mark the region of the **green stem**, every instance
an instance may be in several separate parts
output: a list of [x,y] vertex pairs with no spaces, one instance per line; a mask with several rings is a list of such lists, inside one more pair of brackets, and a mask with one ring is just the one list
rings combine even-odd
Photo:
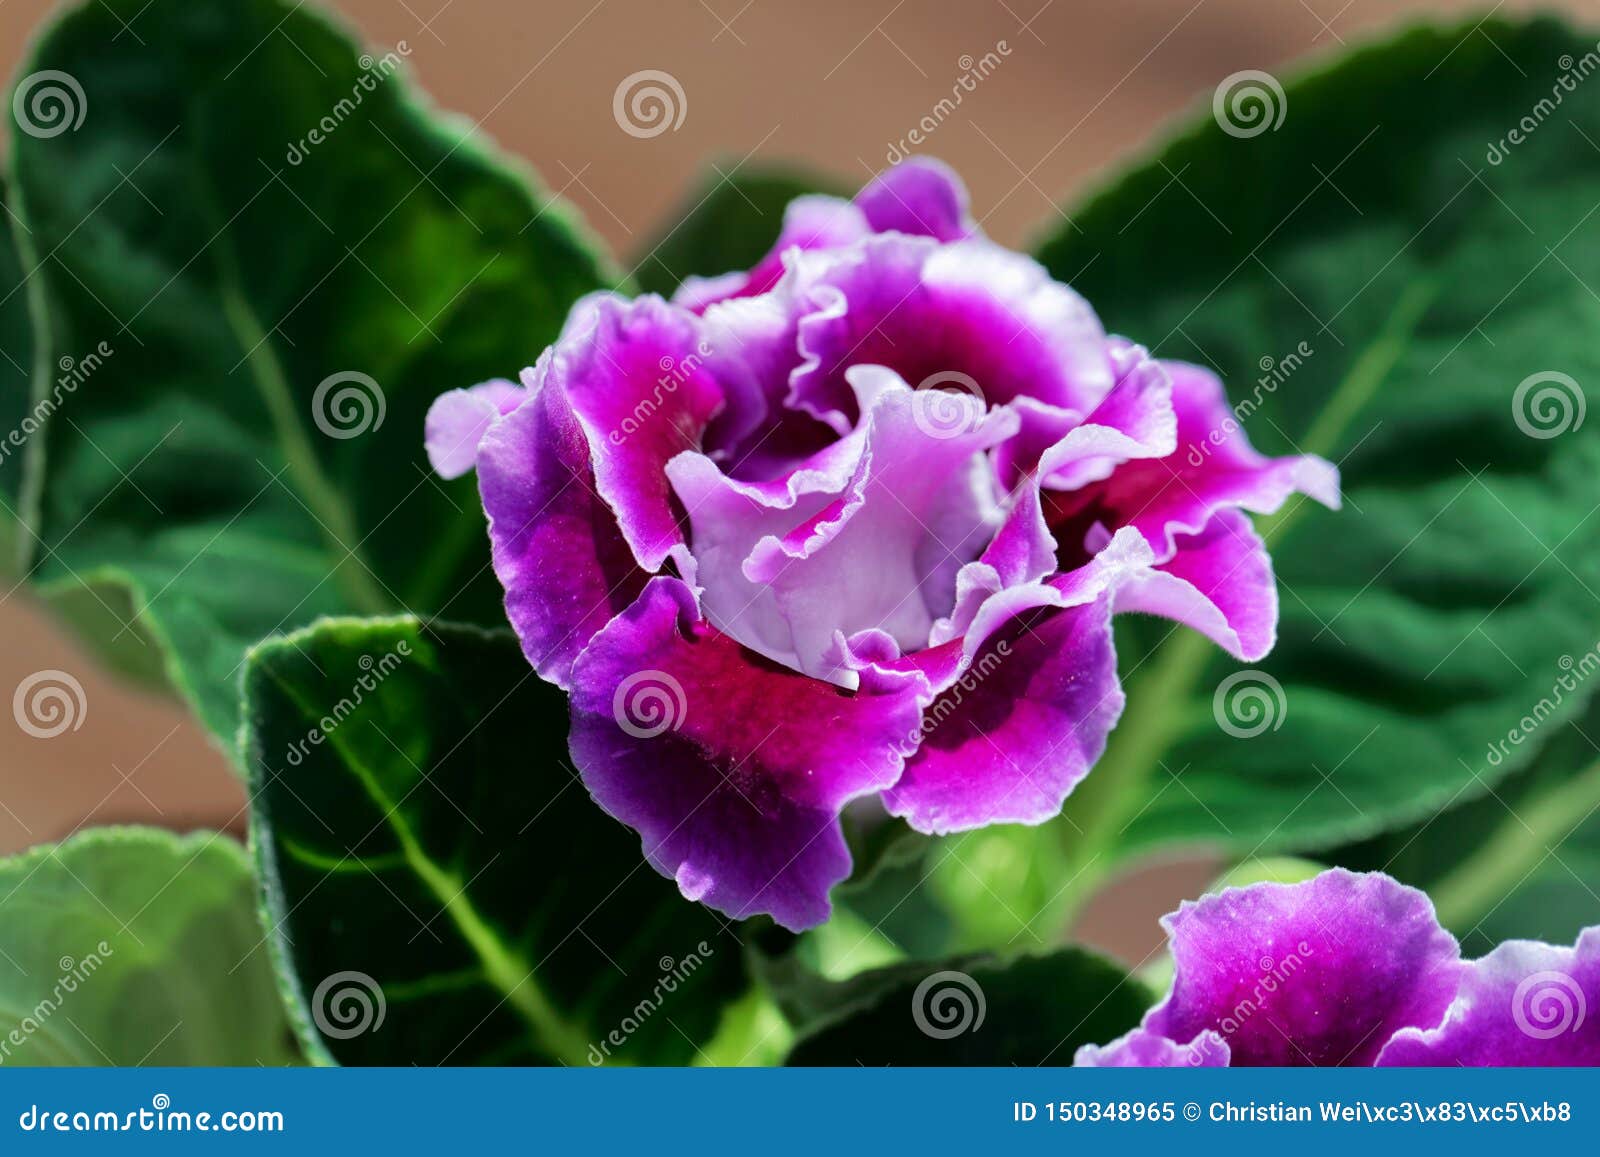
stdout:
[[1600,805],[1600,760],[1570,779],[1534,795],[1519,804],[1516,815],[1510,815],[1487,841],[1430,889],[1442,924],[1453,929],[1466,929],[1475,925],[1529,875],[1537,865]]

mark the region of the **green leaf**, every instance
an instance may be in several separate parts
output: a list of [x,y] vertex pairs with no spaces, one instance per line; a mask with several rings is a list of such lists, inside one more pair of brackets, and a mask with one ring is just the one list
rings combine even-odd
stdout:
[[209,832],[180,837],[149,829],[99,828],[0,862],[0,1063],[15,1065],[283,1065],[300,1060],[277,994],[261,934],[248,858],[231,837]]
[[[1600,223],[1600,86],[1564,92],[1556,81],[1595,44],[1548,19],[1519,25],[1493,19],[1450,29],[1418,28],[1286,84],[1282,127],[1244,139],[1207,117],[1093,199],[1041,251],[1048,268],[1083,291],[1110,325],[1167,357],[1212,364],[1225,378],[1247,435],[1268,453],[1318,452],[1341,464],[1347,506],[1336,514],[1299,499],[1277,517],[1257,521],[1270,542],[1282,595],[1280,640],[1255,681],[1283,688],[1269,728],[1252,738],[1234,738],[1214,717],[1214,694],[1236,666],[1194,634],[1180,631],[1145,655],[1156,633],[1134,627],[1122,652],[1130,702],[1106,757],[1068,806],[1070,846],[1092,880],[1130,851],[1171,843],[1221,844],[1247,851],[1319,848],[1423,818],[1528,763],[1537,741],[1486,767],[1484,745],[1549,688],[1559,657],[1591,646],[1600,624],[1600,518],[1594,517],[1600,423],[1547,423],[1534,438],[1519,385],[1544,372],[1567,374],[1591,394],[1600,382]],[[1542,123],[1493,165],[1487,151],[1531,115]],[[1561,705],[1551,729],[1582,706],[1577,696]]]
[[1468,955],[1483,955],[1507,939],[1534,939],[1570,945],[1582,929],[1600,924],[1600,744],[1600,706],[1593,699],[1580,720],[1566,725],[1546,724],[1552,705],[1600,671],[1600,655],[1592,651],[1574,662],[1519,719],[1509,720],[1488,750],[1503,751],[1532,737],[1541,743],[1534,765],[1431,820],[1341,850],[1331,857],[1348,866],[1384,871],[1430,892],[1447,927],[1456,933]]
[[34,574],[46,595],[90,595],[109,641],[163,651],[169,676],[215,734],[231,740],[237,728],[237,669],[249,644],[332,612],[404,611],[503,622],[473,480],[441,485],[428,474],[421,444],[423,416],[434,395],[493,376],[515,376],[555,336],[573,299],[615,279],[564,209],[488,148],[474,126],[425,108],[404,78],[404,46],[360,56],[348,37],[310,9],[280,0],[109,0],[72,10],[46,33],[20,72],[29,107],[51,83],[82,112],[81,123],[46,136],[13,126],[16,207],[28,228],[24,258],[49,305],[43,366],[110,350],[47,426]]
[[[723,1007],[746,989],[737,933],[709,909],[687,902],[643,861],[637,836],[604,814],[590,799],[566,759],[567,698],[534,676],[510,634],[400,620],[333,620],[253,650],[247,671],[245,741],[257,802],[252,823],[272,944],[297,1029],[314,1059],[358,1064],[681,1063],[696,1058],[695,1042],[711,1039]],[[374,1021],[380,992],[384,1017],[358,1034],[360,1008],[350,1003],[341,1022],[333,994],[365,990]]]
[[1076,1049],[1084,1044],[1108,1042],[1135,1026],[1154,996],[1111,962],[1079,949],[1061,949],[1048,955],[1004,960],[962,957],[943,962],[906,964],[866,973],[838,986],[843,1010],[803,1035],[789,1055],[790,1065],[1070,1065]]
[[688,275],[711,276],[751,268],[768,253],[780,235],[785,207],[798,195],[838,192],[833,181],[780,167],[714,167],[697,191],[691,194],[672,216],[673,224],[653,242],[637,262],[636,279],[643,290],[669,296]]

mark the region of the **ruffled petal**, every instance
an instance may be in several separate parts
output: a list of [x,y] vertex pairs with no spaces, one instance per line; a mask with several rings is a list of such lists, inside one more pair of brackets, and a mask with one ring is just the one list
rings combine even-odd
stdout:
[[442,478],[453,479],[469,472],[476,466],[479,444],[495,421],[516,408],[527,396],[527,392],[520,384],[496,378],[469,388],[452,390],[441,395],[431,404],[425,420],[425,449],[431,466]]
[[1305,493],[1333,510],[1340,506],[1337,469],[1316,456],[1269,458],[1252,449],[1230,407],[1220,379],[1205,369],[1180,363],[1162,362],[1172,384],[1172,399],[1177,419],[1177,452],[1159,459],[1130,461],[1114,470],[1104,481],[1049,495],[1047,515],[1064,551],[1070,550],[1097,522],[1112,530],[1129,525],[1137,527],[1151,543],[1161,561],[1173,557],[1176,535],[1201,533],[1218,510],[1233,507],[1259,514],[1272,514],[1295,492]]
[[794,266],[796,292],[815,307],[800,323],[799,342],[806,361],[793,375],[789,402],[845,433],[853,426],[856,413],[845,373],[852,366],[869,364],[887,366],[917,388],[959,388],[996,406],[1026,396],[1084,414],[1093,409],[1113,385],[1113,367],[1104,332],[1088,303],[1030,259],[979,239],[943,245],[927,238],[884,233],[838,253],[799,255]]
[[874,231],[863,212],[855,203],[827,195],[810,195],[796,198],[786,207],[780,235],[772,250],[747,273],[731,273],[709,278],[687,276],[673,297],[673,302],[697,313],[718,302],[764,294],[776,285],[784,273],[783,254],[791,249],[812,250],[847,246]]
[[1139,1027],[1106,1046],[1083,1045],[1075,1054],[1074,1065],[1080,1067],[1225,1067],[1229,1065],[1230,1053],[1226,1041],[1215,1032],[1206,1031],[1190,1043],[1180,1044]]
[[607,294],[583,302],[554,351],[546,387],[562,391],[589,438],[596,489],[614,511],[622,533],[643,568],[654,572],[684,539],[665,473],[666,462],[686,450],[698,450],[710,420],[736,397],[742,405],[757,406],[748,383],[723,372],[735,364],[711,348],[699,318],[650,295],[630,302]]
[[1278,595],[1270,556],[1248,517],[1236,510],[1219,510],[1200,534],[1174,536],[1175,552],[1169,560],[1137,576],[1117,590],[1115,612],[1144,612],[1175,620],[1206,635],[1234,657],[1252,663],[1270,652],[1275,642],[1278,611]]
[[1336,868],[1298,884],[1261,883],[1187,903],[1165,921],[1175,962],[1174,988],[1165,1001],[1146,1016],[1143,1028],[1175,1042],[1191,1041],[1208,1029],[1225,1037],[1235,1066],[1368,1066],[1401,1028],[1437,1026],[1456,992],[1462,968],[1455,939],[1440,926],[1425,894],[1378,873],[1356,874]]
[[1467,966],[1460,990],[1442,1025],[1435,1028],[1411,1028],[1400,1031],[1379,1056],[1378,1065],[1442,1066],[1600,1066],[1600,928],[1589,928],[1570,949],[1529,941],[1509,941]]
[[984,603],[963,641],[907,658],[898,666],[921,671],[938,694],[920,721],[922,741],[900,781],[883,796],[886,808],[919,831],[940,835],[1002,822],[1040,824],[1058,814],[1066,797],[1098,760],[1124,706],[1111,631],[1112,590],[1149,563],[1150,551],[1139,535],[1127,530],[1087,567],[1049,582],[1007,589]]
[[602,808],[641,834],[645,856],[658,871],[677,882],[683,894],[740,920],[762,912],[796,932],[828,919],[828,890],[848,874],[850,860],[837,816],[847,801],[885,788],[896,779],[926,695],[921,679],[864,662],[855,694],[765,662],[701,620],[689,586],[664,576],[652,580],[636,603],[600,632],[578,660],[573,675],[571,751],[584,782]]
[[477,452],[480,491],[488,519],[493,568],[505,591],[507,615],[531,664],[542,677],[566,689],[572,662],[594,634],[637,597],[646,581],[619,529],[614,514],[596,492],[586,435],[563,394],[545,380],[548,356],[528,376],[528,399],[514,411],[493,424]]
[[933,158],[916,157],[905,160],[881,173],[859,192],[855,200],[872,232],[897,232],[931,237],[945,243],[980,235],[980,229],[970,214],[968,193],[960,179],[949,166]]

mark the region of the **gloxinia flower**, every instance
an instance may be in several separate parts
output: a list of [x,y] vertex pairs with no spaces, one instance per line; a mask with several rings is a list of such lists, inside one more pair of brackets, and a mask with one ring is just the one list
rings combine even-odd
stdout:
[[1076,1055],[1077,1065],[1108,1067],[1492,1065],[1497,1066],[1584,1066],[1600,1064],[1600,1013],[1600,927],[1585,930],[1571,949],[1526,941],[1509,941],[1478,961],[1464,962],[1455,938],[1440,926],[1428,896],[1385,875],[1333,869],[1297,884],[1261,883],[1204,898],[1165,918],[1175,967],[1172,989],[1135,1030],[1108,1046],[1083,1046]]
[[1123,706],[1109,624],[1114,611],[1153,612],[1193,626],[1245,661],[1262,657],[1274,642],[1278,606],[1270,561],[1246,513],[1273,512],[1297,490],[1336,506],[1337,473],[1321,459],[1262,457],[1238,430],[1220,381],[1203,368],[1155,360],[1134,343],[1107,335],[1088,303],[1033,261],[983,238],[956,177],[936,162],[908,161],[877,178],[852,201],[806,196],[790,205],[777,247],[750,272],[687,281],[674,299],[588,296],[518,386],[502,380],[442,395],[429,412],[425,442],[436,471],[450,478],[476,467],[509,618],[538,674],[571,693],[571,755],[601,807],[639,832],[648,861],[692,897],[740,919],[761,912],[796,930],[828,918],[828,892],[851,868],[838,813],[866,795],[928,834],[1052,818],[1100,755]]

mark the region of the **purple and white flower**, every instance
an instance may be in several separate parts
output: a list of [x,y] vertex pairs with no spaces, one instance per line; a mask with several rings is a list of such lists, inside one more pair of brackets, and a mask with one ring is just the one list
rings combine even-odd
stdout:
[[1086,1046],[1077,1052],[1077,1065],[1108,1067],[1241,1066],[1590,1066],[1600,1064],[1600,1014],[1600,968],[1600,928],[1589,928],[1568,949],[1530,941],[1508,941],[1480,960],[1463,961],[1455,938],[1440,926],[1428,896],[1381,873],[1358,874],[1335,868],[1297,884],[1261,883],[1206,897],[1165,918],[1175,969],[1171,990],[1134,1031],[1104,1047]]
[[[927,834],[1050,819],[1100,756],[1123,707],[1109,623],[1116,612],[1156,613],[1197,628],[1238,659],[1257,660],[1274,644],[1278,605],[1270,560],[1248,514],[1273,512],[1297,491],[1336,507],[1337,472],[1320,458],[1265,458],[1237,430],[1221,382],[1205,368],[1157,360],[1132,342],[1108,335],[1088,303],[1033,261],[983,237],[956,177],[937,162],[907,161],[877,178],[852,201],[804,196],[789,207],[777,247],[751,271],[686,281],[673,300],[596,293],[576,305],[559,339],[516,384],[499,380],[441,396],[427,418],[427,448],[437,472],[451,478],[476,467],[509,618],[538,674],[571,693],[573,759],[596,802],[640,833],[648,861],[693,898],[740,919],[760,912],[795,930],[827,919],[829,890],[851,870],[838,813],[866,795]],[[629,716],[637,688],[656,687],[647,726]]]

